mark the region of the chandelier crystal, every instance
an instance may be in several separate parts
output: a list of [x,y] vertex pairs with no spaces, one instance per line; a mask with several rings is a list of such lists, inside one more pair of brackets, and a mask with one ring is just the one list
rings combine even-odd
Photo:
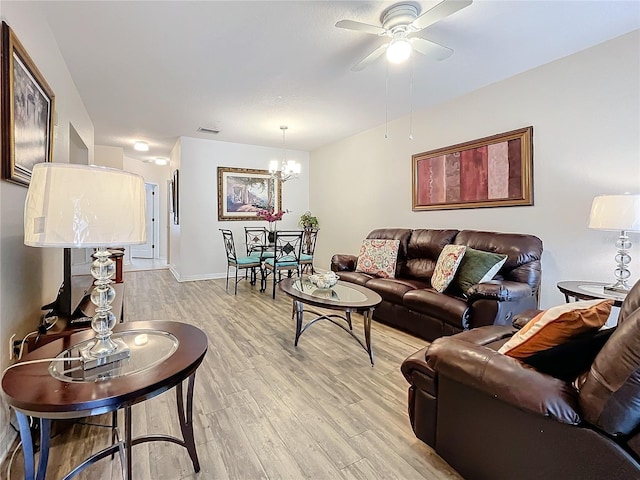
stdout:
[[293,160],[286,160],[286,131],[288,127],[283,125],[279,127],[282,131],[283,139],[283,157],[280,163],[276,160],[271,160],[269,167],[269,171],[272,177],[279,177],[283,183],[291,179],[297,179],[301,171],[301,165]]

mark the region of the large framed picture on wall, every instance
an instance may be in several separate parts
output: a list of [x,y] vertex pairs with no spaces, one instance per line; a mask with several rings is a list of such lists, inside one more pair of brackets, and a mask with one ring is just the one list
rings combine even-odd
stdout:
[[229,167],[218,167],[218,220],[256,220],[258,210],[269,210],[280,211],[282,202],[281,197],[281,177],[272,177],[267,170],[235,168]]
[[414,211],[445,209],[533,205],[533,186],[532,179],[533,157],[533,126],[524,128],[464,143],[417,154],[412,156],[412,195]]

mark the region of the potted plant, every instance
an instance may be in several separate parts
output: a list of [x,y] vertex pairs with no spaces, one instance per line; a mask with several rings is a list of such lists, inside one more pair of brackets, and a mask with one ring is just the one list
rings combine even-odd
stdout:
[[312,215],[311,211],[307,211],[301,215],[299,222],[299,226],[305,229],[305,230],[316,229],[318,228],[319,224],[317,217]]

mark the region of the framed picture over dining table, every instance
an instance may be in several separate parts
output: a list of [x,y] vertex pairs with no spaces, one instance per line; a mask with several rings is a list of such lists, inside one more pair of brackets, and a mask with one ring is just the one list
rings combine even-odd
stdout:
[[257,219],[257,213],[261,210],[267,210],[280,211],[282,202],[281,195],[282,183],[280,177],[274,177],[266,170],[228,167],[218,167],[218,221],[237,220],[244,221]]

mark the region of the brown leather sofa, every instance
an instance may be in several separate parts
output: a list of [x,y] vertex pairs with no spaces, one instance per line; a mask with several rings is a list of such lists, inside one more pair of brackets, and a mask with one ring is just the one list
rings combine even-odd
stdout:
[[[510,324],[514,314],[524,310],[536,308],[541,275],[541,258],[543,247],[540,239],[532,235],[447,229],[449,230],[388,228],[375,230],[368,234],[367,239],[396,239],[400,242],[395,278],[379,278],[355,271],[357,255],[336,254],[331,259],[331,269],[339,274],[341,280],[363,285],[379,293],[384,300],[375,310],[374,319],[409,332],[428,341],[446,335],[450,335],[479,326],[497,324]],[[446,244],[465,245],[478,250],[508,255],[508,259],[492,281],[473,286],[466,292],[455,291],[452,287],[441,293],[432,288],[430,281],[439,255]]]
[[495,351],[515,333],[516,328],[509,326],[488,326],[440,339],[406,359],[401,370],[409,383],[409,417],[416,436],[430,446],[466,479],[517,480],[539,479],[586,480],[640,479],[640,281],[626,297],[618,317],[618,325],[601,347],[583,367],[584,371],[572,381],[541,373],[530,366]]

